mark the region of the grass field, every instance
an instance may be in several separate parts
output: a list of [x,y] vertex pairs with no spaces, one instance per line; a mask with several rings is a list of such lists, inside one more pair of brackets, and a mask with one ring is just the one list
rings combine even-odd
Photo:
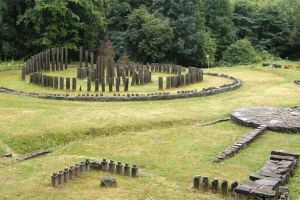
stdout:
[[[260,169],[269,156],[272,149],[283,149],[300,153],[300,134],[291,134],[268,132],[236,156],[220,164],[213,164],[212,161],[216,155],[243,135],[249,133],[251,129],[227,122],[205,127],[200,126],[204,123],[227,117],[234,110],[243,107],[266,106],[279,106],[283,107],[300,106],[300,87],[293,83],[294,79],[300,78],[300,71],[292,70],[262,68],[258,66],[252,66],[246,67],[240,66],[232,68],[216,68],[209,71],[228,74],[243,80],[243,87],[235,91],[214,96],[166,101],[140,102],[115,102],[107,103],[73,102],[45,100],[4,94],[0,94],[0,141],[2,152],[9,147],[16,154],[24,154],[44,149],[51,149],[55,151],[50,155],[21,163],[14,163],[6,167],[0,167],[0,199],[145,199],[149,197],[156,199],[225,199],[221,196],[192,190],[192,180],[195,175],[214,177],[231,181],[239,181],[246,180],[250,173]],[[119,186],[115,189],[103,189],[98,186],[100,178],[108,174],[92,172],[60,189],[54,189],[50,187],[50,176],[53,172],[87,158],[98,159],[105,158],[132,163],[137,163],[140,167],[140,177],[136,179],[116,176]],[[45,89],[24,83],[20,79],[19,71],[0,72],[0,86],[6,86],[11,88],[44,92]],[[299,169],[289,184],[292,200],[300,200],[300,172]],[[226,79],[210,78],[198,86],[206,88],[205,84],[223,84]],[[10,159],[1,159],[0,163],[10,163]]]

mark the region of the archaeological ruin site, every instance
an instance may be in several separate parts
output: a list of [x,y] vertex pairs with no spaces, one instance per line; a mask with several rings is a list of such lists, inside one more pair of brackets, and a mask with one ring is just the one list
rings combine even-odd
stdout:
[[292,0],[127,0],[2,0],[0,4],[0,200],[182,200],[300,200],[300,10],[300,1]]

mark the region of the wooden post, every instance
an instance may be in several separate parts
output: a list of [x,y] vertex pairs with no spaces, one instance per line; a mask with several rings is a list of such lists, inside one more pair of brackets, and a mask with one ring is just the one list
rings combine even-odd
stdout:
[[60,48],[60,71],[63,71],[64,69],[64,49],[62,48]]
[[64,56],[65,60],[65,70],[69,69],[68,68],[68,58],[69,60],[68,55],[68,49],[67,48],[63,49],[65,50],[65,58]]
[[161,77],[159,77],[159,90],[163,90],[163,78]]
[[69,77],[67,78],[66,79],[66,90],[70,90],[71,86],[70,88],[70,82],[71,82]]
[[82,68],[83,52],[83,49],[81,45],[79,48],[79,58],[80,66],[78,67]]
[[64,90],[64,77],[60,77],[60,90]]
[[85,52],[85,66],[87,69],[88,65],[88,53],[90,52],[86,51]]
[[54,89],[58,89],[58,77],[54,77]]
[[109,88],[109,92],[112,92],[113,88],[113,79],[112,78],[108,78]]
[[99,90],[99,80],[97,78],[95,81],[95,92],[98,92]]
[[77,78],[72,78],[72,90],[75,91],[76,91],[77,87]]
[[60,58],[59,48],[56,48],[56,71],[59,71],[60,68],[59,63],[59,56]]
[[88,78],[87,83],[87,91],[90,92],[91,90],[91,80],[92,79]]
[[53,47],[51,50],[51,63],[52,65],[51,70],[54,71],[55,71],[55,50]]
[[120,79],[118,76],[116,79],[116,92],[119,92],[120,90]]
[[127,78],[125,79],[124,92],[128,92],[129,82],[129,78]]
[[103,79],[101,80],[102,92],[105,92],[106,87],[105,83],[105,79]]

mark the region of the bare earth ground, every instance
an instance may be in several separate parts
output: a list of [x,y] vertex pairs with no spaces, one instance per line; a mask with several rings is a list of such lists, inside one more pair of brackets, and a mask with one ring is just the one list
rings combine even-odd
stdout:
[[[293,83],[294,79],[300,78],[300,71],[243,66],[232,68],[218,68],[210,71],[231,75],[243,80],[243,87],[235,91],[214,96],[170,101],[101,103],[54,101],[0,94],[0,138],[2,142],[0,152],[6,151],[5,144],[17,154],[24,154],[44,149],[53,149],[54,153],[44,157],[20,163],[15,163],[5,167],[0,167],[0,199],[144,199],[148,197],[155,199],[225,199],[221,196],[192,190],[192,180],[195,175],[205,175],[222,179],[242,181],[247,179],[250,173],[259,169],[269,157],[271,150],[278,149],[300,152],[300,134],[291,134],[268,132],[236,156],[220,164],[213,164],[212,161],[217,154],[242,136],[250,132],[250,128],[242,127],[229,122],[221,123],[213,126],[201,127],[206,122],[228,117],[231,112],[242,107],[269,106],[278,106],[283,107],[300,106],[300,87]],[[103,189],[99,187],[100,178],[108,175],[98,172],[92,172],[60,189],[55,189],[50,186],[50,176],[53,172],[87,158],[98,159],[105,158],[136,164],[140,165],[140,177],[136,179],[116,176],[119,186],[115,189]],[[44,89],[20,82],[19,71],[0,72],[0,86],[5,86],[16,89],[45,91]],[[300,199],[300,170],[292,179],[290,183],[291,199],[296,200]],[[223,79],[206,79],[199,88],[208,83],[219,85],[223,84]],[[10,163],[10,159],[0,159],[0,163]]]

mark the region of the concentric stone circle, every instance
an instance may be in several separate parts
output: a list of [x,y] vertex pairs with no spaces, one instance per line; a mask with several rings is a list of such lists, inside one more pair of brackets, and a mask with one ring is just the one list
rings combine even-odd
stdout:
[[296,132],[300,132],[300,108],[282,108],[262,107],[256,108],[243,108],[236,111],[231,114],[231,120],[238,123],[246,126],[257,127],[263,125],[267,126],[269,130],[275,131]]

